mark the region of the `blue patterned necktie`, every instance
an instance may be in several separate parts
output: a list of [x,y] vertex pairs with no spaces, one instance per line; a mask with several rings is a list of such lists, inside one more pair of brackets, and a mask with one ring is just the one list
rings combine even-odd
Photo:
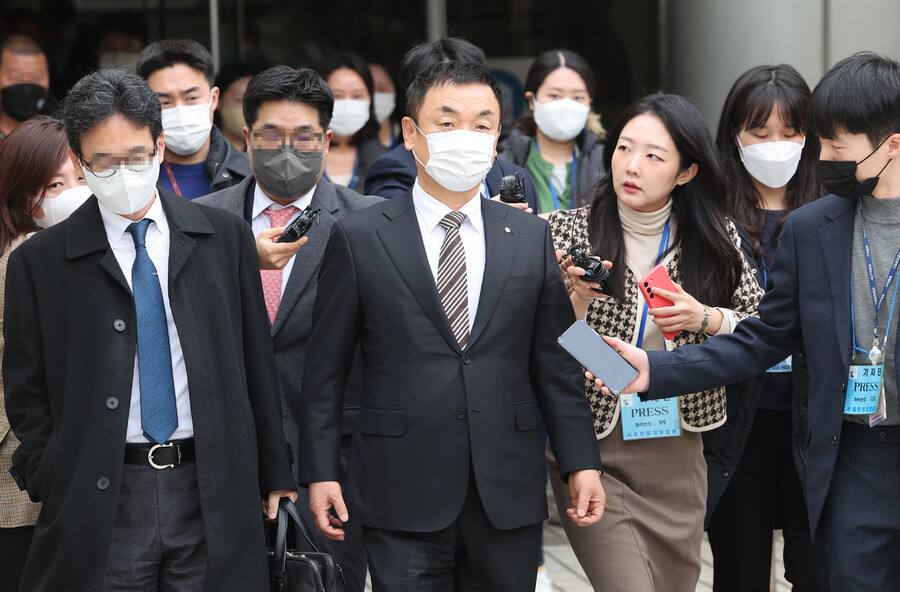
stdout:
[[167,321],[162,293],[156,269],[148,254],[145,241],[151,219],[144,219],[128,226],[127,231],[132,235],[135,246],[135,258],[132,270],[132,282],[137,320],[137,334],[138,360],[141,400],[141,418],[144,435],[152,442],[164,444],[177,429],[178,423]]

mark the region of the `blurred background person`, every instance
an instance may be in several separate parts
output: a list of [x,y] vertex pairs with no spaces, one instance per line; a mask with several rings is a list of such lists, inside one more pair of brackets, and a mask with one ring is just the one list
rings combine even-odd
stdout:
[[[6,269],[10,253],[35,232],[62,221],[90,196],[81,172],[75,168],[67,153],[68,145],[62,123],[54,119],[36,117],[17,127],[0,146],[0,312],[4,307]],[[18,591],[23,568],[41,504],[32,503],[27,494],[19,489],[9,472],[12,456],[19,442],[11,430],[7,419],[2,381],[0,381],[0,590]],[[0,357],[4,340],[0,339]]]
[[214,85],[214,62],[208,50],[197,41],[185,38],[160,40],[149,45],[141,52],[137,67],[138,75],[144,78],[159,98],[162,109],[162,122],[166,148],[165,159],[160,167],[159,186],[181,196],[191,199],[235,185],[252,173],[247,154],[233,148],[211,121],[219,100],[219,88]]
[[0,43],[0,141],[24,121],[36,115],[52,113],[57,107],[50,95],[50,78],[47,58],[40,46],[33,38],[21,35],[11,35]]
[[[704,341],[711,335],[731,333],[742,318],[755,314],[762,291],[736,246],[739,240],[735,226],[726,220],[727,206],[722,173],[707,125],[693,104],[678,95],[656,94],[637,101],[617,118],[607,140],[604,153],[605,177],[590,191],[591,205],[573,210],[557,210],[549,215],[556,250],[582,244],[594,255],[611,262],[612,294],[598,294],[599,284],[578,279],[585,271],[564,261],[574,313],[603,335],[611,335],[645,350],[666,350]],[[573,529],[563,520],[570,543],[595,590],[622,592],[655,590],[694,591],[701,571],[701,549],[707,491],[706,470],[701,433],[725,424],[725,391],[721,387],[659,402],[643,402],[633,397],[608,397],[587,381],[585,395],[591,403],[599,451],[604,461],[607,504],[603,520],[584,529]],[[655,293],[672,301],[674,306],[648,309],[637,283],[657,264],[663,265],[678,291]],[[561,517],[571,502],[559,476],[556,459],[548,452],[550,480]],[[679,419],[662,425],[637,428],[633,418],[642,414]],[[678,332],[670,341],[662,332]]]
[[378,138],[378,127],[373,106],[374,84],[372,76],[365,62],[356,54],[349,52],[338,52],[325,58],[320,65],[319,72],[326,80],[333,93],[335,102],[331,128],[334,134],[326,160],[325,176],[330,181],[362,193],[368,168],[376,159],[387,151]]
[[241,62],[230,62],[222,67],[216,75],[214,86],[220,89],[219,101],[214,113],[214,123],[219,129],[223,137],[230,143],[232,147],[243,152],[247,151],[243,128],[245,124],[243,113],[243,99],[244,93],[251,78],[264,69],[256,66]]
[[138,58],[147,41],[147,29],[145,19],[138,13],[113,13],[101,15],[97,23],[98,37],[95,52],[99,68],[120,68],[135,74]]
[[[773,530],[783,530],[785,578],[793,584],[794,590],[823,592],[830,589],[830,577],[823,544],[812,542],[803,485],[792,451],[792,400],[797,414],[806,406],[808,378],[803,372],[792,372],[792,356],[768,370],[759,386],[741,397],[727,396],[727,423],[719,429],[704,433],[704,451],[707,458],[709,487],[707,529],[714,559],[714,590],[718,592],[753,592],[770,589]],[[726,98],[719,121],[717,141],[728,186],[731,216],[748,240],[742,246],[764,290],[782,226],[789,212],[824,195],[818,172],[819,140],[806,134],[805,117],[811,91],[799,73],[789,65],[753,67],[739,77]]]
[[[592,69],[582,57],[568,50],[551,50],[540,55],[531,66],[525,81],[525,97],[529,111],[515,122],[512,132],[502,145],[498,156],[527,169],[534,181],[539,200],[539,212],[581,207],[589,203],[588,191],[603,175],[603,146],[601,141],[606,137],[600,126],[600,136],[587,126],[595,91],[595,78]],[[599,126],[599,117],[594,124]]]
[[399,144],[402,136],[399,123],[393,117],[397,104],[397,97],[396,86],[391,75],[382,63],[375,61],[369,61],[368,67],[373,79],[374,89],[373,102],[375,117],[378,124],[378,139],[387,148],[392,149]]

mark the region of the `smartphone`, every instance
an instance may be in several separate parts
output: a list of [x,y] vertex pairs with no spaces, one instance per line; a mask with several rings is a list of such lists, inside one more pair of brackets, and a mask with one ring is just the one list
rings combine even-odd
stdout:
[[[656,287],[672,292],[677,292],[677,288],[670,278],[666,269],[663,265],[657,265],[646,275],[639,282],[639,290],[648,304],[649,308],[660,308],[674,306],[673,302],[663,297],[651,293],[651,288]],[[671,332],[663,330],[663,334],[666,339],[671,340],[681,332],[679,331]],[[665,315],[658,318],[667,318]]]
[[595,331],[580,318],[568,328],[558,339],[558,343],[596,377],[600,379],[612,393],[618,395],[639,375],[638,371],[613,348]]

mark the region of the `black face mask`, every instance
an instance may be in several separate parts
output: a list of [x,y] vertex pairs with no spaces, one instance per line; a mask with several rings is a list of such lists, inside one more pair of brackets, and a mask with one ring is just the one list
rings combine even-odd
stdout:
[[827,192],[845,198],[855,198],[862,195],[871,195],[879,180],[880,175],[891,161],[890,159],[876,176],[859,182],[856,177],[857,166],[876,153],[888,138],[884,139],[867,157],[857,163],[853,161],[819,161],[821,181]]
[[38,114],[46,103],[46,90],[39,85],[28,83],[19,83],[0,89],[0,104],[7,115],[18,121],[24,121]]

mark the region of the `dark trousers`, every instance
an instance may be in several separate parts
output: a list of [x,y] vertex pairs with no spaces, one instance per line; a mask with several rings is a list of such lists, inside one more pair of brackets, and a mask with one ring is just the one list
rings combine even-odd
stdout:
[[169,469],[157,470],[147,465],[125,465],[107,569],[104,579],[107,592],[196,592],[204,589],[207,565],[207,551],[201,514],[195,462],[188,462]]
[[470,472],[468,493],[461,514],[451,525],[439,531],[426,533],[393,531],[363,527],[363,537],[368,557],[374,592],[534,592],[538,558],[541,542],[541,523],[512,530],[499,530],[493,526],[485,512],[473,476]]
[[707,530],[714,559],[714,592],[768,592],[770,585],[773,529],[783,529],[785,543],[784,550],[785,576],[796,592],[827,592],[829,588],[829,573],[824,546],[811,540],[807,509],[791,449],[791,412],[759,410],[756,415],[738,465],[714,512]]
[[818,535],[824,541],[832,572],[832,589],[836,592],[900,592],[900,427],[869,427],[844,421],[838,452],[831,483],[824,507]]
[[0,592],[19,592],[23,569],[34,532],[33,525],[13,528],[0,528]]

